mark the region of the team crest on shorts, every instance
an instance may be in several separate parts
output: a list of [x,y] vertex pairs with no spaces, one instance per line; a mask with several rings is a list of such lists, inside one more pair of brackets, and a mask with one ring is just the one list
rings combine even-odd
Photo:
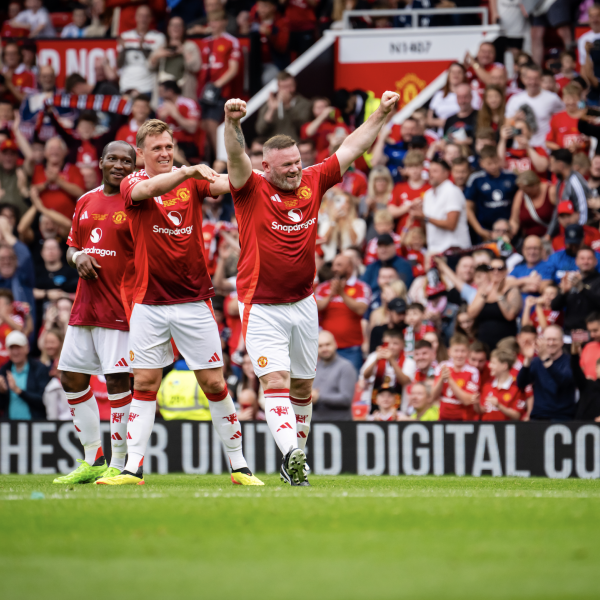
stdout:
[[268,364],[268,360],[266,357],[262,356],[258,358],[257,362],[259,367],[263,368],[267,366]]
[[190,191],[186,188],[182,188],[177,191],[177,198],[183,202],[185,202],[189,201],[191,196]]
[[134,353],[131,349],[129,353],[130,359],[130,361],[134,362]]
[[127,218],[126,212],[122,211],[118,211],[114,213],[112,217],[115,224],[121,224],[125,222]]

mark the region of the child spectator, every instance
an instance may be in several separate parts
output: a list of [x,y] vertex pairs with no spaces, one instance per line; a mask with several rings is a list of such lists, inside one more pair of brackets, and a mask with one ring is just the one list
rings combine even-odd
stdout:
[[589,138],[578,131],[578,123],[582,112],[578,105],[583,95],[583,88],[576,82],[571,82],[563,89],[563,99],[566,110],[555,114],[551,119],[550,124],[550,130],[546,137],[546,147],[551,150],[556,150],[560,148],[568,148],[573,154],[580,151],[589,152]]
[[375,404],[377,392],[385,382],[392,388],[403,386],[403,408],[408,403],[405,387],[409,385],[414,377],[416,370],[416,365],[413,359],[407,356],[404,351],[404,339],[401,331],[396,329],[389,329],[383,333],[383,344],[367,357],[360,374],[364,384],[363,392],[361,397],[363,402],[369,405]]
[[479,371],[467,363],[468,351],[468,341],[464,336],[455,335],[451,338],[449,352],[450,360],[440,363],[436,369],[436,378],[432,393],[434,399],[440,398],[440,420],[455,421],[465,421],[476,420],[476,414],[473,405],[479,401]]
[[567,85],[571,83],[574,78],[579,76],[579,73],[575,70],[577,62],[576,64],[575,52],[566,50],[560,53],[561,72],[554,76],[558,87],[559,93],[564,100],[564,90]]
[[397,250],[397,255],[402,255],[401,244],[401,236],[394,232],[394,220],[389,210],[383,209],[379,209],[375,214],[373,218],[373,226],[376,234],[367,244],[364,255],[364,264],[369,265],[377,260],[377,248],[378,236],[386,233],[391,235]]
[[554,324],[563,325],[563,314],[559,311],[553,311],[551,308],[551,302],[559,293],[559,288],[555,283],[549,283],[540,296],[528,295],[525,299],[524,309],[521,322],[522,326],[531,325],[535,327],[538,334],[542,334],[546,327]]
[[85,8],[82,6],[75,6],[72,11],[72,15],[73,21],[64,27],[61,33],[61,38],[79,38],[84,37],[84,34],[87,23],[87,17]]
[[413,358],[415,362],[417,369],[413,378],[413,382],[424,382],[428,380],[434,381],[433,380],[437,363],[432,344],[423,338],[415,343],[415,348]]
[[483,102],[478,114],[477,129],[487,128],[491,128],[496,132],[504,125],[505,101],[505,91],[500,87],[493,85],[486,86],[483,96]]
[[425,307],[419,303],[413,303],[408,306],[405,319],[407,326],[404,334],[405,350],[407,355],[412,357],[415,347],[416,342],[423,339],[424,335],[429,332],[435,331],[435,327],[428,323],[424,323],[425,313]]
[[370,421],[398,421],[398,402],[399,398],[394,389],[384,384],[381,389],[378,390],[375,398],[375,402],[377,409],[366,418]]
[[[405,155],[403,174],[407,180],[396,184],[393,189],[392,198],[388,206],[389,213],[397,220],[396,232],[401,234],[408,220],[408,212],[414,200],[423,198],[424,194],[431,186],[423,178],[423,166],[425,157],[422,152],[415,150],[411,150]],[[422,226],[421,219],[416,219],[412,222],[418,226]]]
[[490,378],[490,373],[488,359],[488,353],[487,346],[478,340],[476,340],[469,345],[468,363],[479,371],[479,377],[480,389]]
[[551,71],[544,70],[542,74],[541,83],[542,90],[545,90],[556,94],[560,91],[556,81],[554,75]]
[[481,415],[481,421],[503,421],[520,420],[526,410],[526,404],[513,376],[510,371],[514,360],[514,355],[505,351],[495,350],[491,353],[490,364],[490,372],[493,379],[482,386],[480,403],[475,405],[476,412]]
[[[543,146],[532,146],[530,142],[532,135],[531,129],[526,121],[517,119],[513,125],[505,124],[500,130],[500,140],[497,148],[499,157],[504,161],[501,167],[516,174],[529,170],[533,170],[540,178],[544,178],[549,165],[549,161],[548,154]],[[508,140],[512,140],[512,146],[508,147]]]

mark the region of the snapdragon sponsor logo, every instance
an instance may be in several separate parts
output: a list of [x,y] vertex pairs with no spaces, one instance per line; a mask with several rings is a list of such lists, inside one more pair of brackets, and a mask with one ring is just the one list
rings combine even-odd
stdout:
[[295,232],[305,229],[307,229],[311,226],[316,222],[316,218],[312,218],[304,223],[293,225],[283,225],[274,221],[272,223],[272,229],[277,230],[288,233]]
[[93,247],[91,248],[86,248],[82,250],[87,254],[94,254],[98,255],[102,257],[107,256],[115,256],[116,258],[116,251],[113,250],[103,249]]
[[191,234],[193,230],[193,225],[188,227],[173,229],[165,228],[157,226],[159,225],[154,225],[153,230],[156,233],[166,234],[171,236],[174,235],[176,236],[181,235]]

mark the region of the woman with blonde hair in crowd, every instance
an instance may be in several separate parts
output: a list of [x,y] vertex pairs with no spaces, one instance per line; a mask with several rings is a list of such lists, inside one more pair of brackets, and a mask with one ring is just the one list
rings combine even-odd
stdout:
[[368,179],[368,190],[366,195],[361,200],[359,207],[360,216],[365,219],[368,227],[367,238],[373,237],[375,234],[373,223],[373,216],[379,210],[386,209],[392,198],[392,192],[394,184],[391,174],[388,168],[382,165],[377,165],[371,170]]
[[337,254],[352,246],[361,246],[365,240],[366,230],[366,224],[364,220],[358,217],[353,197],[338,188],[332,188],[324,195],[324,210],[320,213],[318,228],[318,236],[322,239],[321,248],[326,262],[332,261]]
[[485,90],[483,96],[483,103],[478,113],[477,128],[479,130],[490,127],[497,133],[504,124],[505,104],[506,102],[504,90],[498,86],[494,85],[488,85]]
[[43,332],[38,339],[38,346],[41,352],[40,359],[38,360],[48,367],[52,376],[56,376],[56,370],[62,347],[64,340],[64,334],[60,329],[53,327]]

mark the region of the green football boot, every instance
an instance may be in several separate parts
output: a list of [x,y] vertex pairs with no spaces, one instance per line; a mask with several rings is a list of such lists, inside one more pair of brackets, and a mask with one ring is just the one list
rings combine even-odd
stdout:
[[108,467],[101,475],[96,478],[96,480],[100,479],[101,478],[110,478],[115,477],[121,474],[121,472],[118,468],[114,467]]
[[103,461],[99,464],[89,465],[85,460],[77,459],[77,462],[81,463],[79,467],[70,473],[66,475],[54,479],[53,484],[80,484],[93,483],[107,471],[107,463],[103,456],[98,462]]

